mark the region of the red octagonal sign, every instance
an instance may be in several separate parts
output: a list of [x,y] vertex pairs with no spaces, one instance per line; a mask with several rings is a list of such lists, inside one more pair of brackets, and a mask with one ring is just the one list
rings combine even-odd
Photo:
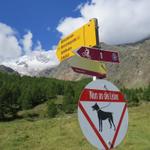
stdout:
[[108,150],[116,147],[122,141],[126,134],[128,126],[128,112],[127,108],[126,101],[124,98],[124,95],[120,92],[118,88],[111,83],[105,80],[96,80],[88,84],[82,92],[78,105],[78,117],[80,125],[84,135],[91,144],[101,150]]

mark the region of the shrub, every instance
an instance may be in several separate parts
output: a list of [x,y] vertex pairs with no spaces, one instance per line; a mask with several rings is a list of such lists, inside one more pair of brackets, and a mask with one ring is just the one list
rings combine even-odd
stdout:
[[55,117],[57,114],[58,113],[56,104],[51,100],[49,100],[47,104],[48,104],[48,108],[47,106],[48,112],[48,116],[51,118]]

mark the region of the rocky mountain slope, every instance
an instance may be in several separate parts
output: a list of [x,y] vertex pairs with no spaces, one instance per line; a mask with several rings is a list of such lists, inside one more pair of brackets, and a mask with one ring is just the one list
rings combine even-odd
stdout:
[[[137,88],[135,87],[145,86],[149,84],[150,82],[150,40],[146,40],[141,42],[133,44],[124,45],[112,46],[107,45],[103,43],[101,44],[101,48],[104,49],[109,50],[113,50],[119,52],[120,58],[120,64],[116,64],[106,63],[108,70],[107,79],[112,81],[116,84],[123,86]],[[67,62],[68,61],[63,61],[59,66],[52,69],[46,70],[43,71],[38,74],[41,76],[47,76],[65,80],[80,80],[78,79],[88,77],[80,74],[74,73]]]
[[17,72],[10,68],[3,65],[0,65],[0,72],[2,72],[12,74],[19,74]]
[[[108,71],[107,75],[107,79],[113,82],[118,85],[129,87],[133,87],[134,88],[142,86],[147,86],[150,82],[150,39],[148,39],[132,44],[121,45],[115,46],[107,45],[103,43],[101,43],[101,48],[107,50],[113,50],[119,52],[120,58],[120,64],[118,64],[104,63],[107,65]],[[28,56],[24,56],[19,59],[19,60],[12,62],[6,63],[7,67],[3,66],[6,64],[4,64],[0,66],[0,70],[4,72],[16,72],[13,70],[16,70],[22,75],[36,76],[40,76],[51,77],[64,80],[79,80],[82,78],[90,77],[85,75],[74,73],[66,60],[58,65],[57,66],[58,63],[54,54],[54,52],[34,52],[30,57]]]

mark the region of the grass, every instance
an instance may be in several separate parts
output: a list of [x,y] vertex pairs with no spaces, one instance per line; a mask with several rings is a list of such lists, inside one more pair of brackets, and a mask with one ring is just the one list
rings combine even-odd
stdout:
[[129,126],[128,133],[125,140],[124,141],[118,149],[123,150],[150,150],[150,104],[144,104],[138,107],[134,107],[129,109]]
[[[35,107],[31,109],[27,110],[20,111],[18,114],[18,116],[23,118],[27,118],[31,120],[31,118],[28,118],[32,116],[32,118],[36,119],[37,117],[39,118],[43,118],[48,117],[48,113],[47,110],[48,112],[47,107],[47,103],[48,103],[47,101],[43,103],[39,105],[38,105]],[[57,104],[62,104],[63,102],[63,96],[57,96],[57,98],[53,99],[49,100],[51,101],[52,100],[56,103],[55,104],[59,105]],[[63,115],[63,112],[62,113]]]
[[[82,134],[78,124],[77,115],[73,114],[74,115],[66,115],[62,117],[58,117],[53,119],[44,119],[33,121],[28,121],[24,119],[20,120],[16,120],[11,122],[6,122],[0,123],[0,150],[95,150],[87,141]],[[134,107],[129,109],[129,129],[127,135],[125,139],[117,149],[118,150],[150,150],[150,104],[144,104],[140,106]]]

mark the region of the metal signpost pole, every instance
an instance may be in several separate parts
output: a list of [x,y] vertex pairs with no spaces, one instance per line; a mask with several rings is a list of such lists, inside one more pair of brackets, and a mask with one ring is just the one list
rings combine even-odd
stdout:
[[[74,72],[89,75],[93,77],[93,81],[87,85],[81,95],[78,105],[78,117],[81,128],[84,134],[90,143],[96,147],[101,150],[111,149],[116,147],[123,139],[127,131],[128,123],[128,114],[126,102],[123,95],[118,88],[106,80],[102,79],[106,77],[107,69],[103,62],[119,63],[119,56],[118,52],[106,50],[102,50],[101,47],[99,37],[99,31],[98,20],[96,18],[89,20],[89,22],[61,40],[58,44],[57,51],[56,53],[58,58],[61,62],[67,59],[70,65]],[[103,130],[102,120],[103,122],[102,116],[106,116],[103,118],[107,118],[110,124],[110,130],[105,125]],[[98,121],[94,111],[93,113],[94,109],[98,116]],[[101,109],[106,108],[105,111]],[[111,103],[111,107],[107,107],[110,105]]]
[[[95,22],[96,26],[96,30],[95,28],[96,32],[95,31],[96,35],[96,46],[99,47],[100,42],[99,44],[100,40],[99,42],[99,30],[98,21],[95,17],[94,19],[96,23]],[[95,81],[97,79],[96,76],[93,76],[93,81]]]
[[[97,39],[96,43],[96,47],[100,48],[100,43],[99,36],[99,32],[98,19],[95,18],[96,24],[96,39]],[[94,81],[98,78],[96,76],[93,76],[93,81]],[[98,148],[98,150],[99,150],[99,149]]]

